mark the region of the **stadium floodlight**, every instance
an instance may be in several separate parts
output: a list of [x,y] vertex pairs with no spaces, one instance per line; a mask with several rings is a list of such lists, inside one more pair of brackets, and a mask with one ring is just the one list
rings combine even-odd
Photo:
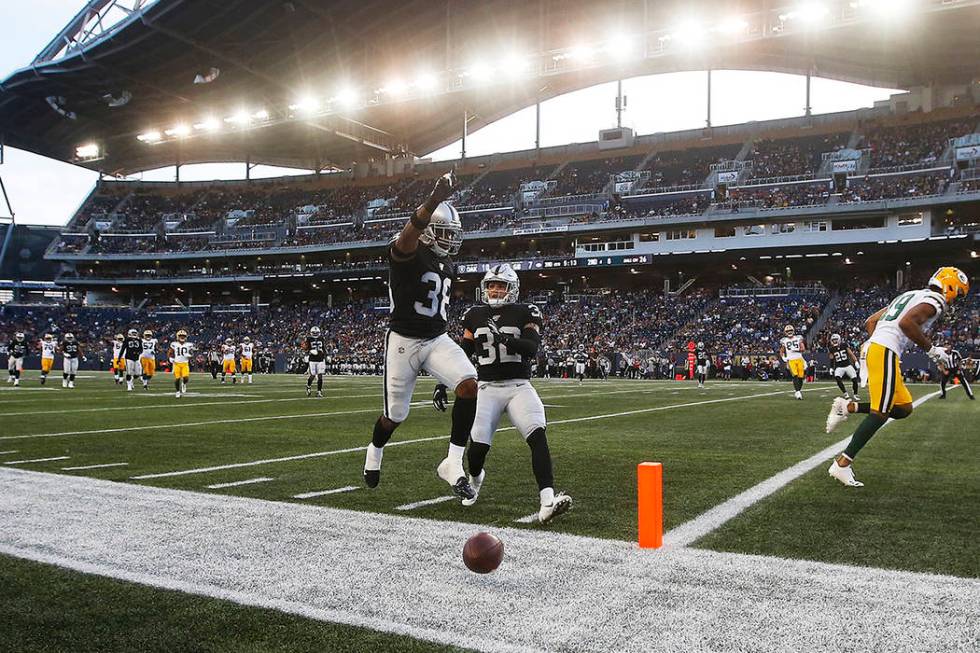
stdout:
[[76,147],[75,152],[76,159],[82,160],[97,159],[101,153],[101,149],[99,145],[95,143],[89,143]]
[[610,35],[606,41],[605,51],[609,54],[611,58],[617,61],[624,61],[637,55],[637,40],[633,37],[624,33],[617,32]]
[[171,128],[164,131],[165,135],[170,136],[183,137],[188,135],[191,131],[190,127],[186,125],[182,124],[178,124]]
[[258,120],[266,120],[269,118],[269,114],[267,110],[262,109],[252,113],[252,117]]
[[431,73],[423,72],[418,75],[415,81],[415,86],[423,91],[434,91],[438,84],[438,78]]
[[783,21],[792,20],[799,20],[810,25],[815,25],[821,22],[829,13],[829,8],[825,5],[819,2],[811,1],[802,2],[791,9],[788,13],[782,14],[778,17]]
[[356,90],[351,87],[344,87],[339,90],[334,99],[342,105],[349,108],[358,103],[358,94]]
[[705,38],[705,31],[699,22],[692,19],[681,22],[671,31],[671,37],[673,41],[688,47],[699,47]]
[[529,67],[529,61],[522,54],[513,53],[503,58],[502,70],[509,78],[516,78],[525,74]]
[[225,118],[225,122],[227,122],[238,125],[242,126],[247,125],[250,121],[250,116],[248,110],[242,109],[237,112],[231,116]]
[[915,0],[857,0],[851,2],[850,6],[855,9],[862,10],[866,10],[876,14],[879,19],[890,20],[903,17],[913,8]]
[[748,22],[741,18],[736,16],[733,16],[726,19],[720,23],[716,29],[720,33],[728,35],[736,35],[744,33],[748,28]]
[[586,61],[590,60],[594,57],[595,51],[591,46],[585,45],[577,45],[570,49],[567,54],[568,58],[580,61]]
[[486,82],[491,80],[494,70],[492,66],[482,62],[477,62],[467,68],[466,75],[472,79],[479,82]]
[[382,93],[395,96],[403,94],[407,89],[405,82],[400,79],[394,78],[396,79],[389,80],[380,90]]
[[195,130],[206,131],[214,131],[220,128],[220,121],[213,117],[210,116],[205,118],[200,122],[194,124],[193,127]]
[[317,111],[319,104],[315,97],[309,95],[305,95],[289,106],[289,110],[303,114],[311,114]]
[[138,135],[137,138],[139,141],[147,143],[155,143],[160,141],[162,137],[159,131],[152,130]]

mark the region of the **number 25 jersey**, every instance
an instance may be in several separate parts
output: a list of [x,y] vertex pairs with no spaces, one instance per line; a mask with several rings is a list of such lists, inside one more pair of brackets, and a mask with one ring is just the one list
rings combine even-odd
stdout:
[[411,259],[403,261],[394,259],[391,246],[388,250],[389,265],[390,329],[400,335],[413,338],[434,338],[446,332],[447,312],[452,284],[455,279],[455,271],[452,261],[447,257],[438,257],[426,246],[420,244]]
[[512,352],[503,344],[499,342],[486,326],[489,320],[493,319],[501,333],[520,338],[525,325],[533,323],[541,327],[543,315],[535,304],[508,304],[497,306],[481,304],[469,309],[464,316],[463,323],[464,329],[470,331],[474,337],[478,367],[478,377],[480,381],[501,381],[515,379],[530,379],[532,357],[525,358],[521,354]]

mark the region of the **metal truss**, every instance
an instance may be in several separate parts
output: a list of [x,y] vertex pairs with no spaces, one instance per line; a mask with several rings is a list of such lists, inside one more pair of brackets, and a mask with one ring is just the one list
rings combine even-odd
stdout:
[[133,17],[140,14],[148,7],[155,4],[158,0],[89,0],[84,7],[34,59],[33,64],[51,62],[70,55],[115,32]]

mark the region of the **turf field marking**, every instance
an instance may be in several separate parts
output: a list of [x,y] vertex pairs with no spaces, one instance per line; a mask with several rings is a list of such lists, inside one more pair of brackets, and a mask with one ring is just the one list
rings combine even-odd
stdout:
[[62,456],[58,457],[40,458],[34,459],[30,459],[11,461],[7,461],[2,464],[9,465],[13,465],[33,463],[49,462],[54,461],[65,460],[70,459],[70,456]]
[[[356,414],[368,412],[380,413],[378,407],[364,409],[311,413],[226,419],[201,421],[197,422],[168,424],[156,424],[81,431],[75,431],[41,434],[33,434],[14,436],[0,436],[0,440],[12,440],[102,434],[148,430],[171,429],[219,424],[255,422],[277,420],[306,418]],[[429,401],[411,402],[411,406],[428,405]]]
[[[331,456],[341,454],[366,451],[366,446],[361,446],[335,450],[323,451],[304,454],[245,462],[159,473],[147,474],[129,477],[133,480],[139,480],[170,477],[180,476],[247,467]],[[385,448],[438,440],[447,440],[449,436],[442,435],[430,437],[400,441],[389,442]]]
[[319,491],[315,491],[293,495],[292,498],[297,499],[305,499],[353,491],[360,489],[359,486],[345,486],[343,487]]
[[[852,438],[849,436],[823,449],[812,456],[782,471],[671,530],[664,535],[664,545],[674,547],[689,545],[720,527],[751,506],[780,490],[788,484],[826,462],[844,449]],[[917,407],[941,393],[937,391],[920,397],[913,402],[913,407]],[[828,477],[827,482],[835,486],[839,483],[834,479]],[[889,418],[882,428],[895,420]],[[834,488],[850,491],[845,488]]]
[[62,471],[74,471],[107,468],[124,466],[128,466],[129,462],[119,462],[117,463],[99,464],[80,466],[62,467]]
[[11,450],[7,451],[0,451],[0,455],[5,455],[17,453],[19,452],[16,450]]
[[395,510],[403,511],[407,511],[430,505],[433,505],[454,500],[456,497],[452,495],[448,495],[401,505],[395,507]]
[[[847,622],[850,649],[948,651],[968,649],[980,622],[980,583],[973,579],[683,548],[652,552],[626,542],[568,535],[540,529],[494,528],[506,545],[504,564],[493,574],[475,577],[463,567],[459,554],[466,536],[486,526],[203,493],[181,491],[3,468],[0,477],[0,553],[153,587],[178,591],[482,651],[543,651],[824,650],[832,646],[834,629]],[[409,542],[412,555],[385,557],[384,592],[378,592],[378,551],[405,551]],[[572,609],[541,610],[542,595],[553,605]],[[433,610],[446,603],[451,596],[452,609]],[[841,578],[847,578],[848,592],[841,592]]]
[[274,481],[275,479],[271,477],[257,477],[238,481],[212,484],[205,486],[208,489],[220,489],[245,485]]
[[[349,453],[365,451],[367,446],[361,446],[329,451],[325,451],[245,462],[175,471],[171,472],[148,474],[130,477],[133,480],[140,480],[178,476],[216,471],[299,460]],[[755,398],[787,393],[792,391],[787,390],[753,395],[742,395],[734,397],[658,407],[589,417],[550,421],[549,424],[559,424],[610,418],[642,413],[715,403]],[[401,441],[390,442],[386,447],[397,446],[443,439],[447,437],[442,435],[432,437]],[[515,430],[514,426],[499,429],[499,431]],[[819,390],[815,388],[803,392]]]

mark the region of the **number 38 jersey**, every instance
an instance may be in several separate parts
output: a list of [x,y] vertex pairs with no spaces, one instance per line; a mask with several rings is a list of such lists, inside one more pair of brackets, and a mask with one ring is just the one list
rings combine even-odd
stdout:
[[420,244],[413,257],[405,261],[396,260],[392,255],[392,249],[388,249],[389,265],[389,292],[391,304],[390,329],[400,335],[413,338],[434,338],[446,332],[447,312],[452,283],[455,279],[455,271],[451,259],[438,257],[427,247]]
[[940,293],[927,289],[905,292],[893,300],[879,319],[870,340],[883,346],[900,356],[909,345],[910,340],[899,326],[901,319],[919,304],[927,304],[933,307],[937,313],[920,326],[923,332],[927,333],[935,321],[939,319],[946,308],[945,298]]
[[502,334],[508,334],[520,339],[525,325],[533,323],[541,327],[543,315],[535,304],[508,304],[497,306],[482,304],[469,308],[463,319],[463,327],[474,335],[478,368],[478,377],[480,381],[499,381],[515,379],[530,379],[532,357],[525,358],[521,354],[510,351],[504,344],[497,342],[495,337],[486,326],[490,319],[494,320]]

